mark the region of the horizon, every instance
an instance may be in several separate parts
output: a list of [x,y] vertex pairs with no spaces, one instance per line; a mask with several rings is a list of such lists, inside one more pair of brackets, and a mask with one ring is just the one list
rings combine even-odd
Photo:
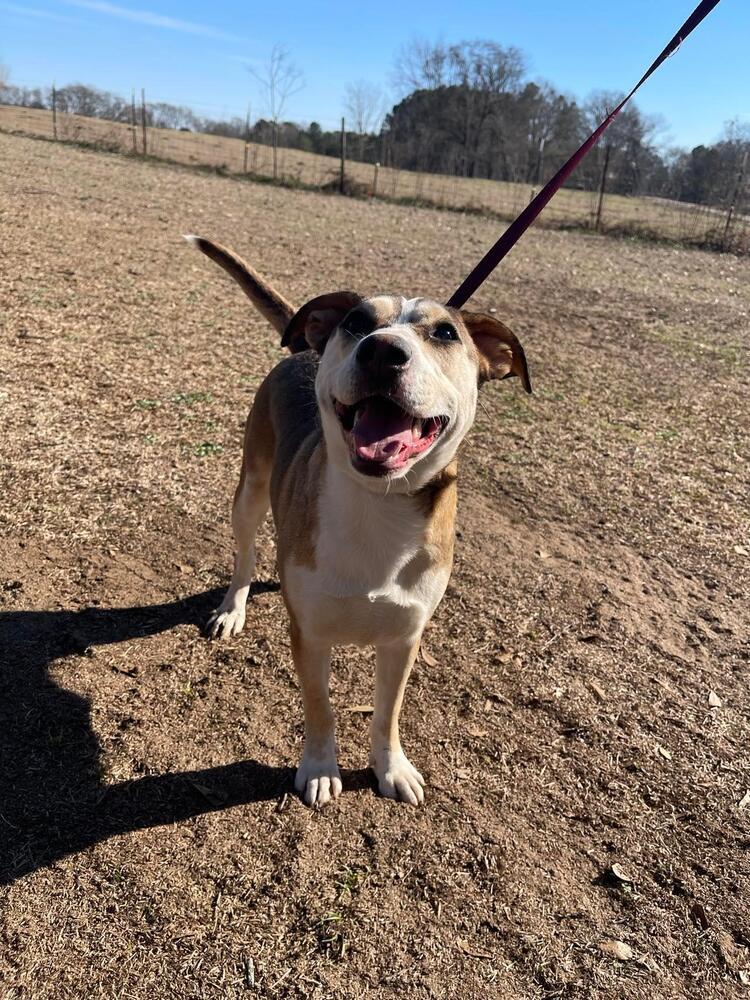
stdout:
[[[211,11],[211,20],[194,0],[181,4],[163,0],[152,10],[97,0],[42,0],[33,4],[0,2],[1,61],[9,70],[9,83],[19,86],[44,87],[81,83],[127,97],[144,86],[147,101],[187,106],[204,118],[244,117],[249,103],[252,121],[268,115],[250,70],[262,67],[275,43],[282,43],[306,79],[303,89],[291,98],[283,120],[304,123],[315,121],[327,129],[340,127],[346,85],[363,79],[386,90],[388,111],[404,95],[392,83],[398,52],[417,37],[450,42],[478,36],[521,49],[526,62],[525,80],[547,83],[582,104],[592,91],[627,91],[692,10],[694,0],[665,0],[656,11],[644,0],[630,0],[627,24],[621,24],[592,0],[582,0],[574,15],[563,16],[552,0],[531,0],[521,10],[510,4],[493,5],[487,0],[476,0],[460,11],[442,2],[431,6],[420,0],[403,10],[388,2],[374,14],[327,2],[323,9],[332,16],[327,20],[295,0],[284,11],[263,9],[263,24],[234,0]],[[662,149],[713,144],[731,119],[750,124],[750,70],[743,58],[743,38],[750,37],[750,9],[729,2],[719,5],[637,96],[636,103],[644,114],[660,121],[654,143]],[[198,60],[208,69],[196,79]],[[378,71],[366,71],[374,60]]]

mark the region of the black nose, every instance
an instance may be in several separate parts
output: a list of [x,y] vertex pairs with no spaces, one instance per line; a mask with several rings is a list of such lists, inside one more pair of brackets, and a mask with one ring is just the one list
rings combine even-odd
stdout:
[[411,360],[411,351],[407,343],[403,340],[386,335],[370,335],[363,339],[357,349],[356,359],[358,364],[373,375],[378,376],[394,375],[403,370],[408,366]]

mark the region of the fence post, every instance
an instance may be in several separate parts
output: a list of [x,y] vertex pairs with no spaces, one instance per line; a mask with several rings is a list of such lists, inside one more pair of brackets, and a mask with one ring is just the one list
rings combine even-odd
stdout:
[[542,137],[539,144],[536,168],[535,185],[541,186],[542,181],[541,181],[543,172],[544,154],[546,141],[545,137]]
[[600,231],[603,202],[606,185],[607,172],[610,154],[610,144],[605,144],[605,151],[604,162],[600,181],[596,214],[595,223],[596,232]]
[[542,137],[539,142],[535,172],[535,178],[531,188],[529,202],[533,201],[536,194],[536,187],[541,185],[541,179],[543,170],[544,150],[546,141],[544,137]]
[[339,186],[341,195],[345,193],[345,173],[346,151],[346,141],[345,120],[342,116],[341,123],[341,141],[340,139],[341,149],[340,176],[340,181]]
[[378,161],[374,165],[373,190],[373,197],[377,197],[378,181],[378,174],[380,165]]
[[743,187],[748,158],[748,151],[746,150],[744,154],[738,174],[736,183],[728,210],[722,241],[722,248],[726,249],[730,226],[736,205]]
[[248,159],[248,154],[250,131],[250,112],[251,108],[249,103],[248,105],[245,127],[245,139],[243,163],[243,173],[247,175]]
[[277,161],[278,139],[278,124],[276,120],[274,120],[272,128],[272,138],[273,160],[273,177],[274,181],[277,180],[278,174]]
[[147,132],[146,111],[145,92],[145,88],[142,88],[141,93],[142,132],[142,152],[145,157],[147,154]]
[[58,138],[57,121],[56,94],[56,86],[53,81],[51,97],[52,99],[52,113],[53,133],[53,137],[56,142]]
[[135,97],[135,90],[131,88],[131,130],[132,136],[133,154],[136,155],[138,151],[137,146],[137,123]]

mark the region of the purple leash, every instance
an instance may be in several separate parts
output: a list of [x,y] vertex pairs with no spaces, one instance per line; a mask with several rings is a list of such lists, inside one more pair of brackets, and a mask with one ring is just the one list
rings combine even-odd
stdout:
[[718,4],[720,0],[702,0],[661,53],[638,82],[617,107],[603,121],[511,224],[464,280],[448,301],[447,306],[460,308],[486,280],[541,212],[633,95],[667,58],[675,52],[681,43],[704,19]]

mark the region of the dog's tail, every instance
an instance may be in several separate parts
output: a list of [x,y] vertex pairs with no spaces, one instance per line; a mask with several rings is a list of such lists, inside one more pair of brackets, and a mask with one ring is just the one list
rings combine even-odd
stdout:
[[218,264],[237,282],[254,305],[279,333],[283,334],[297,310],[265,280],[262,276],[231,250],[209,240],[195,235],[186,235],[185,239],[194,245],[212,260]]

